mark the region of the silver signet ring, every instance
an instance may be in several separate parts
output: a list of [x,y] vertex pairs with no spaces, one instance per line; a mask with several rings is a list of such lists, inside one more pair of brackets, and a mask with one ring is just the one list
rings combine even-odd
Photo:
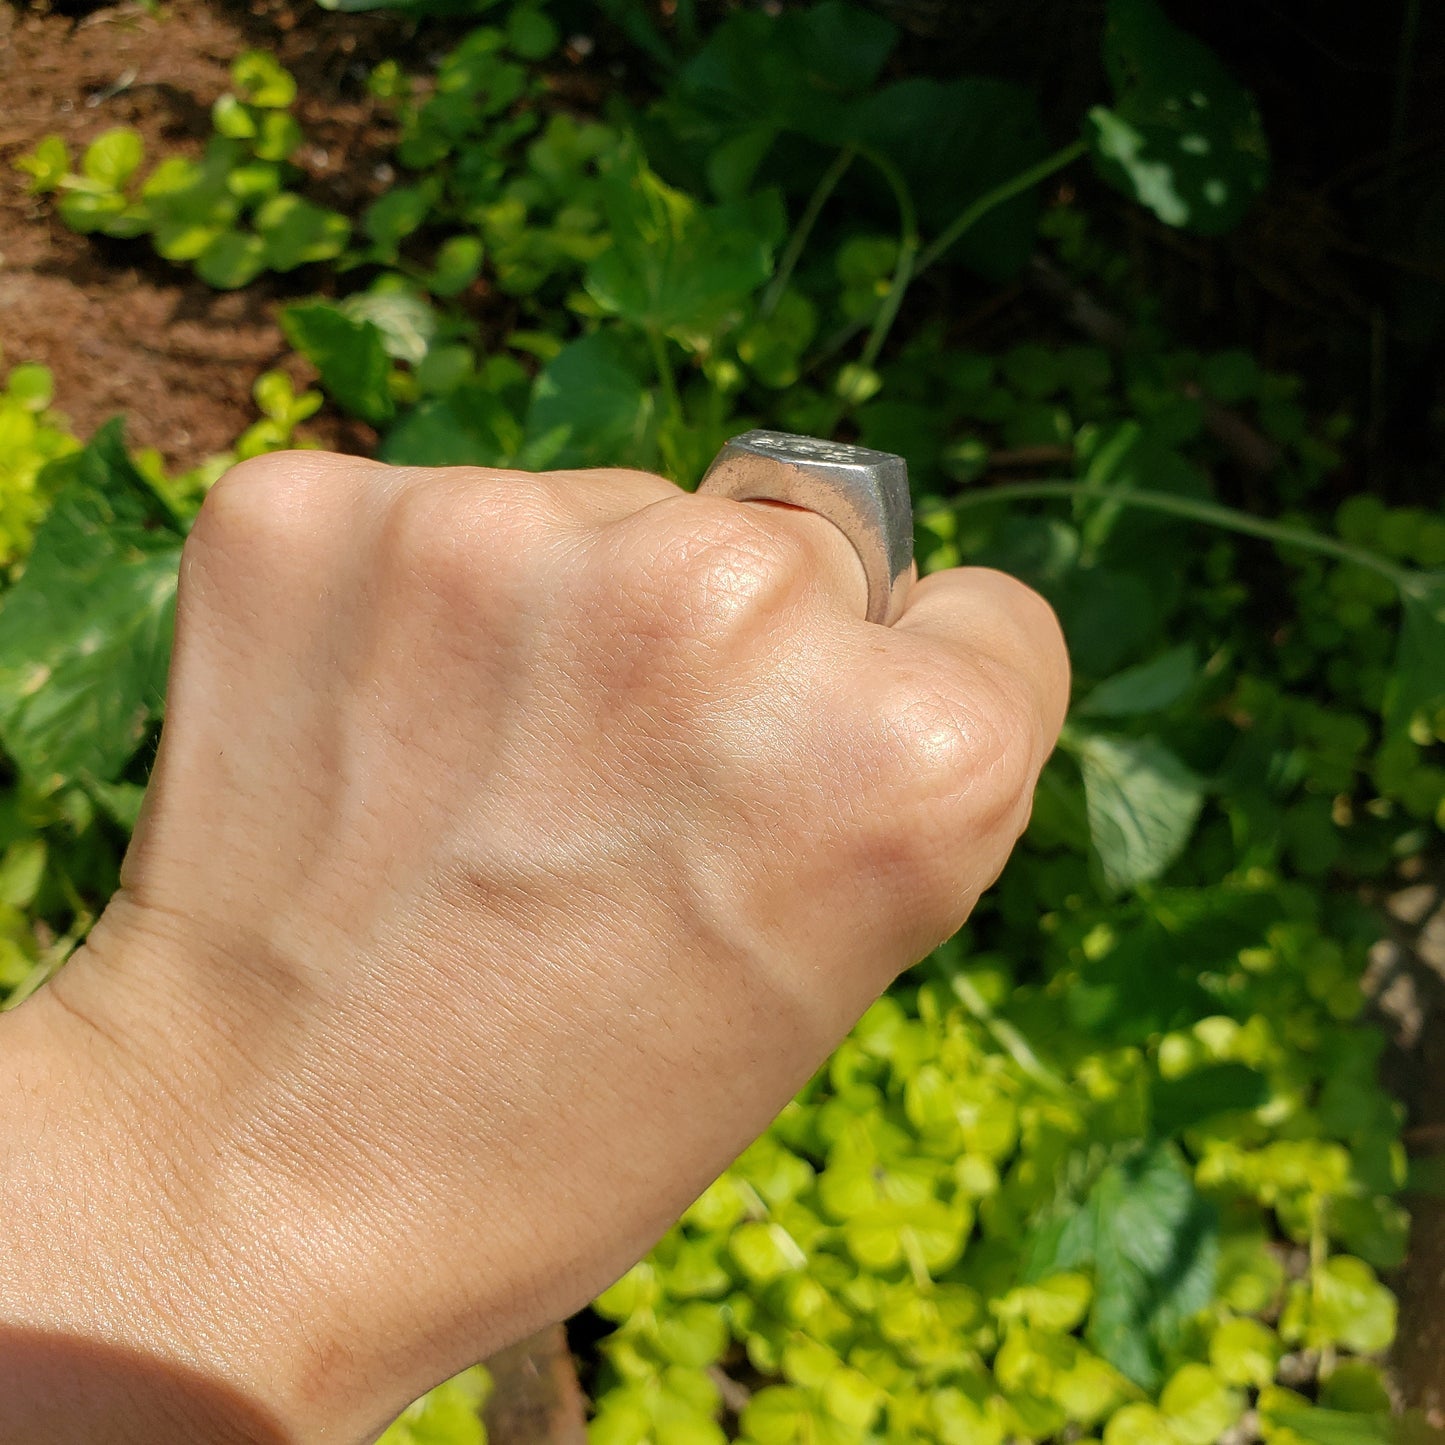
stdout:
[[696,491],[741,500],[770,500],[791,504],[817,513],[835,524],[849,539],[863,564],[868,590],[866,620],[890,626],[901,613],[914,578],[912,509],[906,462],[897,455],[821,439],[767,430],[752,430],[724,444]]

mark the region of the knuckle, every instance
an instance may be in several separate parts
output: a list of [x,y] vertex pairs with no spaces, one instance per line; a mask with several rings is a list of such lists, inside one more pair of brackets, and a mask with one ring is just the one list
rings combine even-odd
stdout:
[[631,607],[643,614],[640,633],[673,641],[696,640],[729,650],[755,640],[796,599],[807,562],[800,542],[791,533],[770,527],[758,510],[736,502],[683,496],[677,502],[662,502],[641,514],[641,556],[629,545],[618,554],[623,570],[618,582]]
[[421,473],[398,490],[390,502],[380,531],[384,570],[392,577],[441,594],[452,604],[483,594],[509,578],[521,578],[535,562],[537,546],[557,517],[555,490],[541,479],[522,474],[470,471]]
[[319,536],[327,529],[338,482],[349,470],[371,464],[317,452],[295,451],[271,453],[245,460],[230,468],[210,489],[195,520],[186,544],[189,561],[211,565],[224,560],[244,562],[249,567],[284,564],[287,558],[311,552]]

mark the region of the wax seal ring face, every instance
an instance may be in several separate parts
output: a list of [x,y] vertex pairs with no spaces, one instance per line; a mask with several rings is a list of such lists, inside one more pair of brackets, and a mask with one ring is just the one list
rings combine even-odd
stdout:
[[862,561],[868,584],[867,620],[888,625],[899,616],[914,576],[912,508],[905,460],[892,454],[826,440],[766,430],[751,430],[724,444],[696,491],[743,500],[773,500],[800,506],[826,517],[847,535]]

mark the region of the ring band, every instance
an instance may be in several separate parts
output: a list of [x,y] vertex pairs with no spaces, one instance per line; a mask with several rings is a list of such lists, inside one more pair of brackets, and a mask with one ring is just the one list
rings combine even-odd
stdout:
[[791,504],[817,513],[835,524],[850,540],[863,566],[868,587],[866,620],[890,626],[900,614],[914,577],[912,508],[905,460],[897,455],[831,441],[766,430],[752,430],[724,444],[696,491],[741,500],[770,500]]

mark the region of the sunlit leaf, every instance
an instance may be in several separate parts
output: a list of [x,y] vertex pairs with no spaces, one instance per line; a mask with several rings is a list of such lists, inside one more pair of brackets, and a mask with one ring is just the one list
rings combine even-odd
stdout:
[[0,736],[10,757],[34,784],[48,791],[75,780],[108,781],[118,776],[162,710],[182,538],[149,486],[126,458],[118,424],[111,424],[80,457],[76,478],[60,493],[38,534],[25,573],[0,606]]
[[1109,886],[1124,890],[1159,877],[1182,852],[1198,818],[1204,800],[1204,782],[1157,739],[1084,732],[1072,745],[1078,758],[1083,779],[1092,843]]
[[614,244],[594,260],[586,273],[586,288],[600,307],[644,330],[670,334],[701,348],[771,275],[773,250],[781,237],[783,217],[776,195],[763,194],[738,202],[708,208],[669,186],[634,157],[619,162],[604,179],[604,198]]
[[1195,682],[1198,672],[1197,656],[1192,645],[1187,644],[1174,648],[1149,661],[1127,669],[1098,684],[1074,709],[1075,715],[1117,717],[1133,716],[1162,710],[1181,698]]
[[628,348],[613,334],[600,332],[567,345],[538,375],[527,419],[528,438],[549,448],[548,465],[559,467],[595,465],[648,466],[655,454],[650,430],[655,416],[652,395],[637,373],[636,364]]
[[282,327],[289,342],[315,365],[324,388],[344,409],[373,424],[390,419],[395,408],[387,385],[392,366],[381,330],[371,321],[354,319],[326,302],[311,302],[287,307],[281,314]]

